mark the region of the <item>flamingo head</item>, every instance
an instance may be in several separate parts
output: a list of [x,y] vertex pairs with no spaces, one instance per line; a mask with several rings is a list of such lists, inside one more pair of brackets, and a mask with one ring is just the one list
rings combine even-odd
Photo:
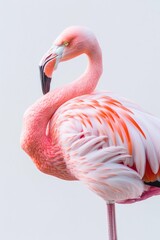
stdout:
[[88,29],[84,27],[69,27],[63,31],[55,41],[53,45],[42,58],[39,65],[40,71],[41,80],[42,88],[43,93],[46,94],[50,89],[50,84],[52,76],[53,71],[56,70],[57,67],[60,61],[66,61],[79,55],[84,53],[88,54],[88,51],[93,52],[95,52],[91,50],[94,48],[94,44],[96,40],[94,34]]

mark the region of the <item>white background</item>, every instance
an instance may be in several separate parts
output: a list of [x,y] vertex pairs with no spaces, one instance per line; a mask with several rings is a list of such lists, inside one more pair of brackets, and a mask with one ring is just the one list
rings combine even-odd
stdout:
[[[0,110],[0,147],[1,151],[0,168],[0,239],[7,240],[61,240],[65,239],[72,240],[90,239],[95,240],[107,240],[107,224],[105,203],[79,182],[66,182],[40,173],[29,158],[20,148],[19,141],[23,114],[26,108],[42,95],[39,77],[38,63],[42,56],[60,32],[66,27],[73,25],[84,25],[92,29],[98,37],[103,52],[104,66],[104,72],[98,88],[116,92],[135,101],[154,114],[160,117],[160,0],[88,0],[75,1],[71,0],[64,1],[46,0],[0,0]],[[117,216],[119,240],[158,239],[159,235],[160,209],[160,197],[155,197],[143,202],[130,205],[117,205]],[[86,58],[82,56],[69,62],[62,63],[55,74],[52,83],[52,88],[72,80],[82,73],[86,65]]]

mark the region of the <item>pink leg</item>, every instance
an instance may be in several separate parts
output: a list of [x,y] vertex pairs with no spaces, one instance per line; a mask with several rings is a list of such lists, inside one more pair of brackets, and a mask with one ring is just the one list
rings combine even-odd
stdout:
[[115,204],[113,203],[107,203],[108,217],[108,226],[109,236],[109,240],[117,240],[116,224],[116,220],[115,209]]

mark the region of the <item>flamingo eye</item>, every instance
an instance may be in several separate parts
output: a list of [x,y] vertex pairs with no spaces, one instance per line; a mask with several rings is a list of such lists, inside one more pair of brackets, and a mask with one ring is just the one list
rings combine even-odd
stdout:
[[69,45],[69,42],[68,41],[64,41],[63,45],[65,46],[65,47]]

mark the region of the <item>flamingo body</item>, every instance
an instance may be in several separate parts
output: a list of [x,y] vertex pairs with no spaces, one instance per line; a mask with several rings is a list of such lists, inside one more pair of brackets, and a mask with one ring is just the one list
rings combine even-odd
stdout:
[[[108,204],[110,228],[110,240],[116,240],[115,221],[113,203],[117,202],[122,203],[131,203],[137,201],[143,200],[149,197],[160,194],[160,155],[159,144],[160,120],[147,112],[137,105],[126,99],[109,92],[96,92],[95,89],[102,72],[102,54],[97,40],[92,32],[86,28],[82,27],[70,27],[63,31],[57,39],[49,51],[45,54],[40,63],[40,67],[42,86],[42,90],[45,95],[35,102],[32,106],[28,108],[24,115],[21,139],[21,145],[24,150],[32,159],[36,165],[42,172],[67,180],[80,180],[94,192],[105,200]],[[86,71],[78,79],[67,85],[49,92],[51,77],[53,72],[61,61],[66,61],[72,58],[76,57],[81,54],[86,54],[88,58],[88,65]]]
[[[146,186],[143,182],[156,182],[160,177],[159,165],[160,153],[158,149],[158,136],[157,132],[160,131],[160,120],[156,118],[143,110],[138,106],[125,99],[115,96],[114,93],[95,93],[78,97],[66,102],[56,112],[50,122],[49,133],[54,142],[56,140],[61,149],[63,160],[65,158],[66,166],[71,173],[75,178],[84,182],[91,189],[107,201],[120,201],[131,200],[138,201],[145,197],[150,196],[149,192],[155,193],[155,187]],[[158,187],[156,192],[158,195],[160,191]]]

